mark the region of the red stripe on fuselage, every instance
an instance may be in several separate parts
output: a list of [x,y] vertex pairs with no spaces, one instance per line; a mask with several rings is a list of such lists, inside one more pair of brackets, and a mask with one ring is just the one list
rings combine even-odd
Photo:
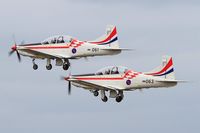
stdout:
[[35,47],[27,47],[25,48],[34,49],[57,49],[70,48],[70,46],[45,46],[47,47],[43,46],[39,46]]
[[56,44],[53,46],[44,46],[46,45],[42,46],[28,46],[25,48],[34,49],[59,49],[70,48],[71,47],[76,48],[84,44],[85,43],[77,40],[73,40],[70,44],[66,44],[65,46],[56,46]]
[[90,78],[84,77],[80,77],[75,79],[82,80],[122,80],[125,79],[121,77],[111,78],[96,78],[92,77]]

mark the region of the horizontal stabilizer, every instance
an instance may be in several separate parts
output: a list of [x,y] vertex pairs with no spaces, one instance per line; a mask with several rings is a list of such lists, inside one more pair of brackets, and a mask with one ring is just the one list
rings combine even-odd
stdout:
[[158,82],[162,82],[165,83],[163,82],[168,83],[184,83],[189,81],[183,80],[155,80]]
[[113,51],[133,51],[135,49],[131,49],[121,48],[110,48],[106,49],[102,49],[102,50]]

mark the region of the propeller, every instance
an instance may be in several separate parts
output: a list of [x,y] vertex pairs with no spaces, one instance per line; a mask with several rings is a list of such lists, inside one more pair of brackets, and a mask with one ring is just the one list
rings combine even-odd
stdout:
[[17,49],[17,45],[15,43],[14,46],[11,47],[11,51],[9,52],[9,56],[11,56],[15,51],[17,55],[17,57],[19,62],[21,62],[21,57]]
[[17,56],[19,62],[21,62],[21,57],[17,49],[17,46],[14,35],[13,36],[14,42],[14,46],[11,47],[11,51],[8,53],[10,57],[14,52],[16,52]]
[[68,81],[68,95],[71,95],[71,83],[72,82]]
[[70,66],[69,72],[69,76],[66,77],[62,76],[61,75],[61,80],[65,80],[68,81],[68,95],[71,95],[71,80],[70,82],[71,74],[71,68]]
[[69,81],[70,77],[70,76],[66,77],[61,77],[61,80],[65,80],[68,81],[68,95],[71,95],[71,81]]

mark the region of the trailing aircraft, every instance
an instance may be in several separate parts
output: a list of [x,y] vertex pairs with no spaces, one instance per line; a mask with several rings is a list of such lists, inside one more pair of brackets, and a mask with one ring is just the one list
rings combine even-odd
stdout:
[[155,69],[149,72],[137,72],[128,68],[120,66],[111,66],[104,68],[100,70],[95,73],[89,74],[74,75],[70,75],[66,77],[63,77],[63,79],[69,82],[68,85],[68,92],[70,95],[71,91],[71,84],[74,86],[82,88],[88,90],[94,94],[94,96],[98,96],[100,91],[100,96],[103,102],[107,102],[108,98],[105,93],[108,92],[110,98],[115,98],[117,102],[121,102],[124,97],[124,93],[125,91],[129,91],[140,90],[146,88],[154,88],[171,87],[176,86],[178,82],[183,82],[185,81],[177,80],[175,78],[175,74],[174,70],[172,57],[168,56],[164,56],[161,65]]

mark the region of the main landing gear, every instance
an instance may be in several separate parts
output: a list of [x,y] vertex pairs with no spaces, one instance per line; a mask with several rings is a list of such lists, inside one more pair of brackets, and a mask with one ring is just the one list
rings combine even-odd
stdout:
[[52,69],[51,60],[52,59],[47,59],[47,63],[46,68],[47,70],[51,70]]
[[68,70],[70,66],[70,63],[68,59],[64,60],[63,66],[63,70]]
[[116,102],[121,102],[123,98],[122,96],[117,96],[116,98]]
[[36,70],[38,69],[38,65],[36,64],[35,63],[35,59],[32,60],[33,65],[33,69]]
[[116,102],[118,102],[118,103],[122,101],[124,96],[123,91],[119,91],[116,97]]
[[108,100],[107,96],[103,96],[105,97],[103,98],[102,99],[103,102],[107,102]]
[[108,100],[107,96],[106,95],[104,90],[102,90],[100,91],[101,95],[101,98],[103,102],[107,102]]

